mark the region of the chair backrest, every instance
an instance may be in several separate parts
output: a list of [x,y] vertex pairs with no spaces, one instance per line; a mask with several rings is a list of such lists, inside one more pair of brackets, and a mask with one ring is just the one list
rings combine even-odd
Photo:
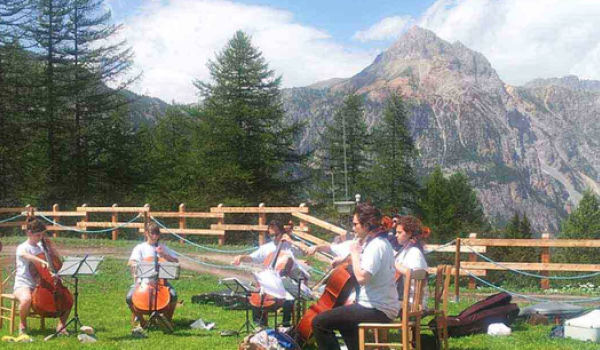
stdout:
[[[404,321],[412,314],[422,311],[422,303],[428,276],[426,270],[409,270],[404,277],[404,284],[402,304],[402,317]],[[411,301],[411,288],[413,292]]]
[[438,265],[436,272],[434,307],[435,311],[443,311],[445,316],[446,314],[447,316],[449,289],[452,277],[452,265]]

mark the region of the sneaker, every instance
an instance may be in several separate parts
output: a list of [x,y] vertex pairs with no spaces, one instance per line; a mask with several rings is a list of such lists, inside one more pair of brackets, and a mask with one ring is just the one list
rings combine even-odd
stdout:
[[133,337],[138,338],[146,338],[147,336],[144,331],[144,329],[140,326],[136,326],[138,327],[133,328],[131,334]]
[[29,335],[22,333],[24,334],[22,334],[15,338],[15,342],[19,342],[28,343],[33,342],[33,337],[32,339]]

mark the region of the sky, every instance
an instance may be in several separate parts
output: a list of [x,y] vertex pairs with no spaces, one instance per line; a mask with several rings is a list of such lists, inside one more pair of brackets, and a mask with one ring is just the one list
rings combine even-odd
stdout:
[[116,40],[125,39],[136,53],[132,75],[142,71],[142,79],[130,88],[137,93],[160,98],[168,102],[197,102],[196,90],[192,83],[196,79],[209,82],[210,76],[206,64],[222,49],[237,30],[243,30],[251,36],[253,45],[261,50],[270,67],[283,77],[283,87],[298,87],[333,78],[349,78],[363,69],[414,24],[434,31],[439,37],[450,42],[459,41],[468,47],[485,55],[505,82],[512,85],[519,85],[536,78],[560,77],[573,74],[583,79],[600,79],[600,0],[374,0],[366,1],[344,0],[246,0],[234,1],[214,0],[105,0],[105,4],[112,12],[114,22],[124,25]]

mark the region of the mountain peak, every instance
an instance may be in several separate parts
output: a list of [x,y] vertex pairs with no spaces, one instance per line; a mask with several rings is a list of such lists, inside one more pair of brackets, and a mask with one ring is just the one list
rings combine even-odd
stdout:
[[493,89],[503,88],[503,84],[488,60],[480,53],[468,48],[460,42],[450,43],[440,38],[432,31],[417,26],[413,26],[403,35],[387,50],[380,54],[370,66],[352,78],[351,84],[355,90],[359,90],[378,82],[377,87],[386,82],[416,79],[421,82],[425,78],[433,84],[444,82],[454,81],[459,85],[469,84],[486,85]]

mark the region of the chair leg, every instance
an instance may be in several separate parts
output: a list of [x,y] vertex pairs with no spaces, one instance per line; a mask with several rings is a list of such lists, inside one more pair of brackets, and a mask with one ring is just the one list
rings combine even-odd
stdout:
[[41,331],[45,331],[45,317],[40,316],[40,329]]
[[409,332],[408,327],[402,327],[401,333],[402,335],[402,348],[408,350],[410,349],[409,344],[410,344],[409,339]]
[[361,327],[360,326],[358,330],[359,332],[359,350],[365,350],[365,329]]
[[420,324],[421,320],[419,316],[416,321],[416,323],[414,329],[415,338],[416,350],[421,350],[421,339]]
[[11,300],[10,313],[10,317],[9,326],[11,334],[14,334],[15,332],[15,328],[16,308],[16,302],[15,300]]

